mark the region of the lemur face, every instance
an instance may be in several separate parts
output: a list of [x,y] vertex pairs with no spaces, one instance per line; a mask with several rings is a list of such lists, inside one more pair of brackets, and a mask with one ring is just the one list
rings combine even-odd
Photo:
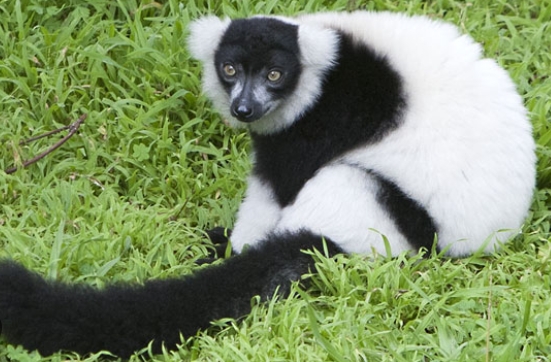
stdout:
[[292,94],[299,80],[301,72],[300,53],[297,34],[298,27],[275,19],[253,19],[237,20],[232,22],[222,38],[214,57],[214,63],[218,78],[229,97],[230,114],[241,122],[250,123],[256,121],[276,109],[284,99]]

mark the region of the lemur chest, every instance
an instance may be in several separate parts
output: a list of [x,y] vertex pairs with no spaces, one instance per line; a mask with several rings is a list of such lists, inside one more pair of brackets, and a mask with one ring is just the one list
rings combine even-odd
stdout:
[[336,161],[349,151],[366,146],[373,131],[363,127],[357,128],[343,127],[339,128],[323,127],[323,125],[305,118],[303,123],[312,123],[312,125],[302,124],[294,126],[289,129],[274,135],[252,135],[255,155],[254,174],[270,185],[280,206],[284,207],[292,203],[307,181],[311,179],[317,173],[319,169],[332,162]]
[[291,137],[275,136],[253,136],[253,140],[255,155],[254,173],[270,185],[280,206],[284,207],[292,203],[306,182],[325,164],[330,161],[333,155],[330,148],[314,138],[297,136]]

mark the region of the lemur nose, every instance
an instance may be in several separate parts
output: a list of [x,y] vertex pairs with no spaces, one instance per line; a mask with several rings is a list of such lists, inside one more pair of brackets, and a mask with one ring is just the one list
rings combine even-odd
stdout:
[[233,108],[233,114],[236,118],[241,119],[246,119],[250,118],[253,114],[253,108],[249,106],[242,104],[239,105]]

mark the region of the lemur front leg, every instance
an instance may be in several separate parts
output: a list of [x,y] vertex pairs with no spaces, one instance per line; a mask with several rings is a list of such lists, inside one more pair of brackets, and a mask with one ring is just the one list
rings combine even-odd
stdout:
[[273,231],[281,216],[281,208],[274,198],[272,188],[253,174],[248,180],[248,184],[245,198],[239,208],[236,222],[232,231],[223,227],[216,227],[206,232],[214,247],[214,252],[208,258],[200,259],[197,263],[202,264],[211,262],[218,258],[225,256],[229,241],[232,247],[232,254],[240,253],[246,245],[251,246],[255,245]]

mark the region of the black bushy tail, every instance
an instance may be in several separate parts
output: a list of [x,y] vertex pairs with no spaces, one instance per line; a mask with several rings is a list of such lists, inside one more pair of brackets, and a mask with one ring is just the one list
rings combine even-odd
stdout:
[[[121,357],[128,357],[134,352],[145,347],[153,340],[153,352],[159,352],[163,344],[168,348],[173,348],[180,340],[180,333],[185,337],[194,336],[198,330],[207,328],[212,321],[226,317],[240,318],[250,312],[251,298],[257,295],[271,297],[278,286],[286,293],[292,280],[297,280],[313,266],[312,256],[300,251],[304,249],[324,250],[322,238],[306,232],[301,233],[270,237],[260,245],[225,261],[221,264],[207,267],[191,275],[182,278],[150,281],[141,286],[115,285],[99,290],[83,285],[72,285],[49,281],[11,261],[0,261],[0,321],[3,335],[9,343],[20,344],[30,350],[37,350],[45,356],[60,350],[74,351],[83,354],[105,350]],[[327,239],[326,246],[329,254],[334,255],[341,250]]]

